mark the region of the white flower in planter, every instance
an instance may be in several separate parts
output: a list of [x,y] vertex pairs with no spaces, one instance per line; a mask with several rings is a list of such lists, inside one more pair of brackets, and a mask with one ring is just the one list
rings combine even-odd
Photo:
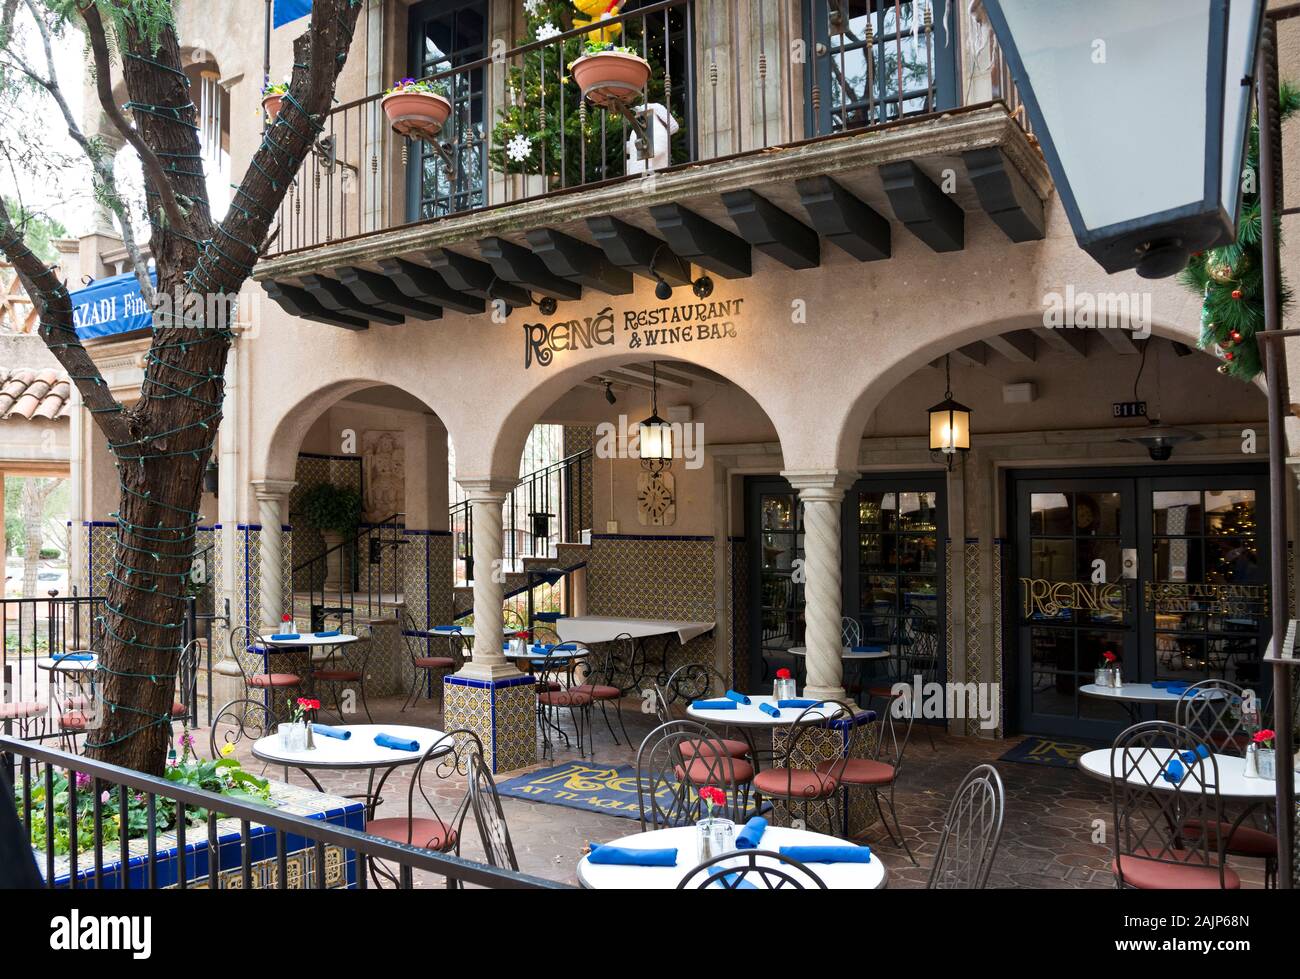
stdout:
[[538,26],[536,34],[539,41],[545,41],[555,37],[563,33],[561,29],[548,22]]
[[530,138],[522,134],[517,134],[507,143],[506,150],[507,155],[512,162],[521,163],[531,155],[533,142]]

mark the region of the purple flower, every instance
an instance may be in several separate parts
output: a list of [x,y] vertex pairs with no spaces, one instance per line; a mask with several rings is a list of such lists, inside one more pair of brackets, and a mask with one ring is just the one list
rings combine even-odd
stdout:
[[101,794],[101,803],[106,804],[110,802],[111,798],[109,790],[104,790]]
[[195,744],[195,740],[192,734],[186,731],[176,740],[179,747],[186,748],[192,748]]
[[75,774],[75,787],[79,790],[84,789],[90,786],[92,779],[87,773],[77,772]]

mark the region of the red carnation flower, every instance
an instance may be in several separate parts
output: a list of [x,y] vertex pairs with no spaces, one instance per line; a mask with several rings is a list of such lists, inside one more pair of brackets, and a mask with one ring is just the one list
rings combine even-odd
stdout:
[[792,676],[791,671],[787,668],[779,668],[776,673],[776,677],[779,679],[790,679]]

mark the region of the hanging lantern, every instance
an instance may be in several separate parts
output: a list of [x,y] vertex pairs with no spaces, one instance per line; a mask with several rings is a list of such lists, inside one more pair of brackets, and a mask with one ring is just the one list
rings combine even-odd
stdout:
[[673,456],[673,435],[671,425],[657,414],[657,363],[652,363],[652,414],[638,425],[638,454],[644,465],[653,471],[660,471],[670,467]]
[[1235,241],[1256,54],[1264,6],[1263,0],[1109,0],[986,0],[985,8],[1044,153],[1078,243],[1109,273],[1133,268],[1148,279],[1172,275],[1184,268],[1191,253]]
[[946,456],[949,471],[953,468],[953,461],[957,453],[970,451],[970,417],[971,409],[953,399],[950,380],[950,364],[945,356],[945,367],[947,382],[944,400],[929,409],[930,433],[930,448],[932,452],[939,452]]

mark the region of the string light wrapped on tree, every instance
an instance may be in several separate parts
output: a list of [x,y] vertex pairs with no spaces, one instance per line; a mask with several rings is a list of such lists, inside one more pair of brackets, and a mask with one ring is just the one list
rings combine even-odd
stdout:
[[[1264,316],[1261,247],[1261,208],[1258,190],[1258,124],[1252,121],[1243,184],[1243,198],[1237,240],[1232,244],[1193,255],[1179,280],[1203,296],[1200,348],[1216,351],[1221,358],[1220,372],[1249,382],[1262,369],[1262,359],[1255,333],[1263,328]],[[1300,90],[1288,82],[1280,86],[1281,116],[1285,119],[1300,109]],[[1284,280],[1280,280],[1280,299],[1284,310],[1292,296]]]

